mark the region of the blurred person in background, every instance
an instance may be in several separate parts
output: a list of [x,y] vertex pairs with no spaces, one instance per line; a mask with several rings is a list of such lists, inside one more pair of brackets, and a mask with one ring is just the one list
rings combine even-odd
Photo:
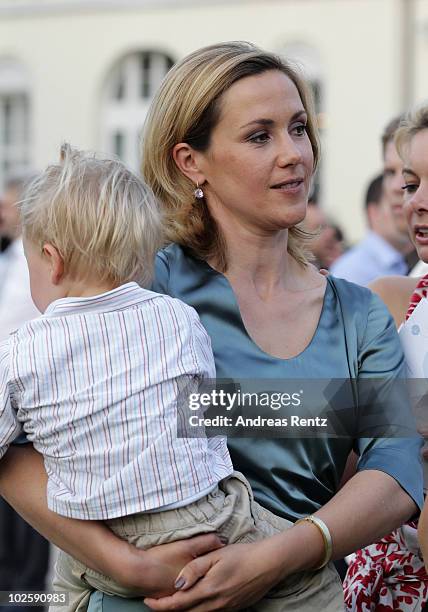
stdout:
[[[366,285],[380,276],[402,275],[407,273],[408,268],[403,251],[409,251],[410,239],[400,229],[401,219],[399,212],[393,213],[393,207],[387,197],[387,190],[384,186],[385,182],[384,175],[380,174],[370,181],[366,192],[365,203],[366,216],[369,229],[365,238],[335,261],[331,269],[332,274],[361,285]],[[394,214],[399,218],[399,222],[394,218]],[[395,188],[393,187],[394,196],[395,198]],[[400,194],[402,198],[402,192],[400,187]],[[389,184],[389,177],[386,180]]]
[[[6,184],[4,192],[0,199],[0,235],[8,245],[0,255],[0,342],[4,340],[9,334],[28,320],[35,318],[40,314],[34,305],[31,298],[28,271],[22,243],[18,209],[15,203],[20,200],[29,176],[10,179]],[[0,591],[35,590],[44,590],[49,557],[49,543],[35,531],[0,497]],[[11,610],[8,606],[0,606],[0,612]],[[14,610],[28,610],[27,606],[18,609],[15,605]]]
[[4,340],[9,334],[28,320],[36,317],[40,314],[32,302],[30,292],[28,272],[22,243],[18,209],[15,204],[20,198],[27,179],[23,177],[17,177],[7,181],[4,193],[0,198],[0,236],[10,241],[9,246],[0,254],[0,341]]
[[[383,161],[383,195],[385,199],[383,212],[385,217],[376,228],[370,226],[371,219],[368,215],[370,230],[383,238],[383,249],[378,239],[376,245],[373,244],[373,235],[369,241],[369,251],[373,251],[374,245],[376,250],[376,257],[366,253],[365,240],[359,246],[363,247],[354,254],[353,248],[349,253],[349,260],[340,259],[331,271],[335,275],[357,283],[365,285],[381,276],[406,274],[411,270],[418,260],[415,250],[410,240],[407,227],[403,213],[403,193],[401,187],[401,174],[403,165],[395,146],[394,136],[401,119],[401,115],[392,119],[385,128],[381,138]],[[367,190],[366,207],[368,212],[368,199],[372,197]],[[385,265],[380,265],[384,261]]]
[[312,262],[319,268],[330,269],[333,263],[343,254],[344,248],[344,238],[343,233],[339,227],[330,222],[322,209],[315,200],[311,199],[308,203],[307,212],[304,222],[304,226],[307,231],[315,234],[313,239],[310,244],[310,249],[316,259]]

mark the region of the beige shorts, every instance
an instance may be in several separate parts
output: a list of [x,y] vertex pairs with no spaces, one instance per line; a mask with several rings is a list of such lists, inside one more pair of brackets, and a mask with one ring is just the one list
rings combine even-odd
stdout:
[[[229,543],[251,543],[273,535],[292,527],[292,523],[265,510],[255,501],[249,484],[242,474],[235,472],[231,477],[221,482],[216,490],[205,497],[187,506],[156,513],[142,513],[105,522],[115,534],[139,548],[144,549],[206,533],[215,532],[227,538]],[[334,566],[331,564],[321,570],[293,575],[248,610],[272,612],[307,612],[315,610],[338,612],[344,610],[342,586]],[[108,577],[88,568],[65,553],[61,553],[57,561],[54,587],[55,591],[69,591],[69,607],[50,607],[50,612],[82,612],[87,610],[90,594],[94,590],[122,597],[136,597],[135,592],[125,589]]]

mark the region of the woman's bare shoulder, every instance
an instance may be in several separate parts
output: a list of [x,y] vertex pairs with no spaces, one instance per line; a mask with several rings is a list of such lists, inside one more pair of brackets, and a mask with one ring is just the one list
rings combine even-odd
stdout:
[[390,311],[398,327],[403,321],[407,312],[409,302],[412,294],[415,289],[419,279],[417,278],[401,276],[390,276],[377,279],[370,284],[369,288],[378,295],[384,302]]
[[388,276],[379,278],[369,284],[369,288],[376,293],[382,298],[390,299],[397,295],[404,296],[404,295],[410,299],[411,295],[416,287],[419,280],[418,278],[403,276]]

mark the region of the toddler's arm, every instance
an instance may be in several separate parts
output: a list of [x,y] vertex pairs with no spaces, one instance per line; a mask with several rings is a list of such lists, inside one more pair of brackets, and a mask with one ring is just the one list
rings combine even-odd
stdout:
[[5,341],[0,344],[0,459],[4,456],[11,442],[18,437],[21,432],[21,426],[17,418],[16,411],[13,409],[9,389],[9,341]]

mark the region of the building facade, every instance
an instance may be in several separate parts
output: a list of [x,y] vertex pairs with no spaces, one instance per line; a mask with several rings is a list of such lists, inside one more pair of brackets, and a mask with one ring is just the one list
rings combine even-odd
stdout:
[[409,106],[428,98],[428,74],[425,63],[428,58],[428,2],[423,0],[41,0],[0,0],[0,186],[9,174],[28,167],[37,169],[58,158],[60,144],[65,140],[76,146],[117,154],[134,167],[138,167],[140,132],[152,94],[171,65],[193,49],[222,40],[248,40],[299,62],[315,89],[322,133],[323,154],[319,180],[321,204],[344,229],[350,242],[359,239],[364,229],[362,198],[366,183],[381,167],[380,133],[389,119]]

